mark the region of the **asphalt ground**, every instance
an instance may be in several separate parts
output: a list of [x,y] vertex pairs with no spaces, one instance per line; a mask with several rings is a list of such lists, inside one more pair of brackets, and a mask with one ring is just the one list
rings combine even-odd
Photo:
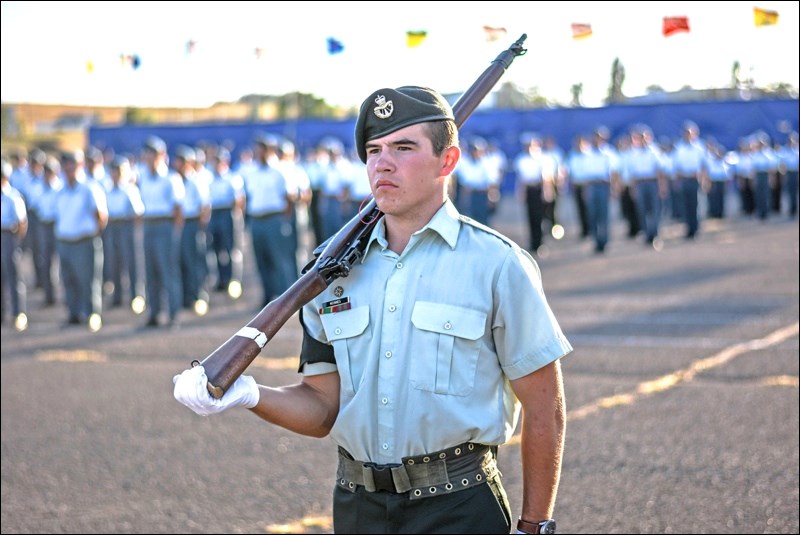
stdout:
[[[798,223],[783,215],[761,222],[737,216],[733,198],[728,220],[703,222],[696,240],[684,241],[682,224],[665,220],[661,251],[627,238],[615,207],[611,240],[605,254],[593,254],[591,242],[577,238],[570,197],[563,197],[560,210],[567,233],[562,240],[548,239],[539,259],[546,295],[575,351],[563,360],[568,417],[565,457],[555,516],[561,533],[798,533],[798,365]],[[30,326],[24,333],[2,326],[2,500],[1,533],[329,533],[336,447],[328,440],[303,437],[270,425],[240,408],[204,419],[176,402],[172,395],[172,376],[217,348],[258,313],[260,296],[245,242],[243,296],[236,301],[221,293],[212,293],[209,314],[198,317],[186,310],[179,330],[142,328],[145,320],[128,309],[107,309],[102,330],[92,334],[83,326],[62,327],[67,314],[62,305],[43,309],[41,290],[29,291]],[[278,385],[294,383],[301,331],[292,317],[246,371],[263,384]],[[519,444],[513,442],[500,448],[500,466],[515,515],[520,511]],[[520,205],[507,198],[494,219],[496,227],[523,244],[527,241]]]

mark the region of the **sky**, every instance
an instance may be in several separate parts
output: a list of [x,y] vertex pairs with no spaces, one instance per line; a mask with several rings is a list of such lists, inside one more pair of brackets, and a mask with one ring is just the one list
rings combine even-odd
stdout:
[[[0,19],[2,102],[143,107],[208,107],[217,102],[233,102],[248,94],[279,95],[294,91],[312,94],[334,105],[356,106],[375,89],[419,84],[447,93],[462,93],[500,53],[525,34],[526,55],[517,57],[497,85],[511,81],[523,90],[565,105],[571,101],[571,86],[583,83],[583,105],[600,106],[610,83],[612,62],[618,57],[625,70],[624,95],[643,95],[651,84],[672,92],[688,85],[696,89],[729,86],[734,62],[740,62],[742,75],[753,79],[758,87],[781,82],[800,87],[798,1],[734,2],[564,2],[539,1],[447,2],[215,2],[41,2],[3,1]],[[662,36],[663,17],[688,16],[690,31]],[[755,27],[753,7],[779,12],[777,25]],[[592,36],[578,41],[572,38],[571,23],[591,24]],[[422,44],[409,49],[406,42],[406,31],[426,31]],[[497,41],[487,41],[484,26],[507,29]],[[343,44],[343,52],[330,55],[326,47],[329,36]],[[120,60],[121,56],[139,57],[138,68]],[[187,42],[195,41],[193,52],[187,53]]]

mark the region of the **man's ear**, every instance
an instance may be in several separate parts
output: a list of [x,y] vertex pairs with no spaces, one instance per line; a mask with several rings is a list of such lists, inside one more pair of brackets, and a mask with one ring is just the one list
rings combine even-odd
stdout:
[[442,166],[441,176],[450,175],[455,169],[458,162],[460,158],[461,152],[459,147],[455,146],[452,146],[444,150],[443,168]]

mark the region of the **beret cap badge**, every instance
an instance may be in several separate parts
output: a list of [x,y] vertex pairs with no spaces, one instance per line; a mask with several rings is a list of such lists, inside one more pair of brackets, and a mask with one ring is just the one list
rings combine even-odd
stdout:
[[376,116],[381,119],[388,119],[392,114],[394,110],[393,101],[386,101],[385,95],[379,95],[373,100],[377,105],[373,110]]

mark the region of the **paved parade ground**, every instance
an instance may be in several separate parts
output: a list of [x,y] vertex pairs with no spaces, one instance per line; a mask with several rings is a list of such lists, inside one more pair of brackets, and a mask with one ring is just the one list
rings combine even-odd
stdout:
[[[799,237],[797,221],[780,214],[762,222],[733,214],[723,221],[703,220],[696,240],[684,240],[682,224],[665,221],[661,251],[627,238],[622,224],[616,222],[605,254],[594,254],[591,242],[579,239],[569,218],[563,240],[548,239],[539,259],[546,296],[575,351],[563,360],[568,416],[565,457],[555,516],[561,533],[799,533],[798,402]],[[244,295],[238,301],[214,292],[207,316],[185,312],[180,329],[143,328],[145,318],[127,309],[107,309],[102,330],[92,334],[83,326],[62,327],[67,312],[61,306],[42,308],[40,290],[28,292],[30,326],[24,333],[2,326],[2,533],[329,533],[336,455],[331,440],[302,437],[269,425],[243,409],[203,418],[174,401],[171,378],[197,359],[203,359],[255,316],[261,295],[245,245]],[[295,382],[300,333],[296,316],[272,339],[247,371],[263,384],[278,385]],[[500,448],[500,466],[515,515],[520,505],[519,445],[513,442]],[[527,240],[519,206],[512,199],[504,201],[494,223],[523,245]]]

